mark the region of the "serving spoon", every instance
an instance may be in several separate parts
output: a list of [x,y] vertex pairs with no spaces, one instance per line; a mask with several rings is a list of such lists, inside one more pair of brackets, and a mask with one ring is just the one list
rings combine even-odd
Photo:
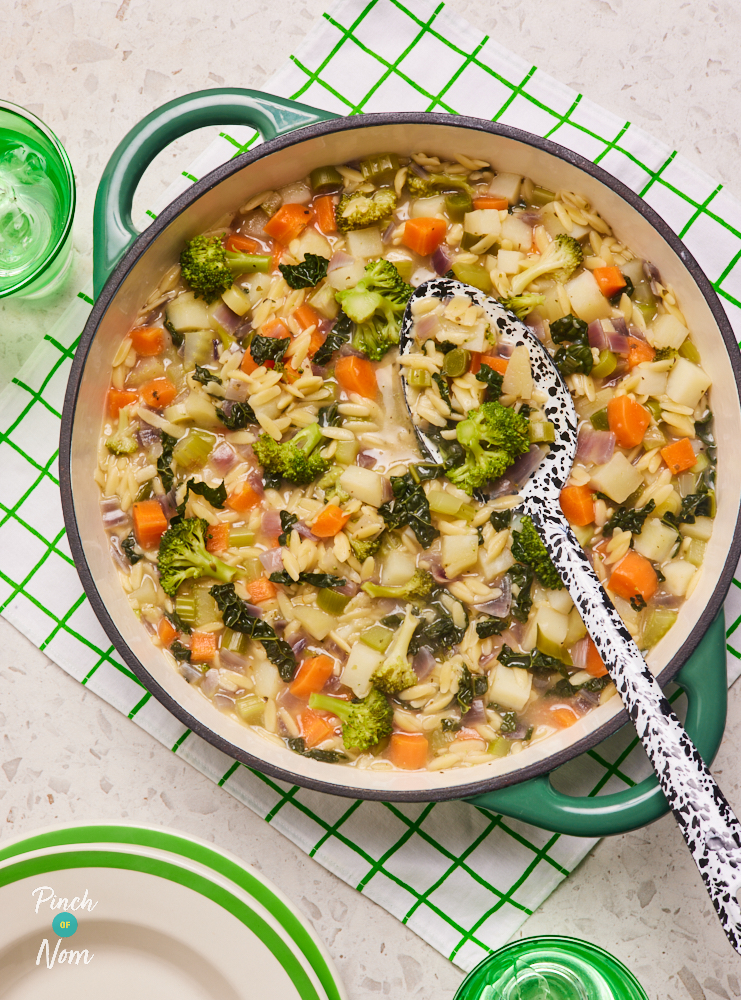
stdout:
[[[523,345],[528,349],[534,382],[548,397],[543,409],[555,429],[555,441],[526,481],[518,487],[517,512],[530,517],[581,616],[632,721],[695,862],[730,943],[741,955],[741,825],[704,761],[678,719],[599,580],[561,510],[558,494],[568,481],[577,448],[577,416],[571,395],[548,351],[525,325],[505,310],[499,302],[472,287],[452,279],[440,278],[422,283],[410,298],[402,321],[399,347],[401,356],[414,352],[414,304],[425,298],[443,299],[464,296],[483,309],[500,342],[516,347]],[[420,448],[436,464],[445,464],[437,443],[415,422],[410,399],[410,385],[402,373],[404,395]]]

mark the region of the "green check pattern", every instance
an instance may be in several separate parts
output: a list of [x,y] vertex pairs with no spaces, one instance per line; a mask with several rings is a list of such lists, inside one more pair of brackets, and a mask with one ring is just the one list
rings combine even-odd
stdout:
[[[402,920],[420,936],[466,971],[504,943],[592,848],[594,841],[556,835],[463,803],[399,804],[351,801],[276,782],[233,761],[185,729],[145,691],[117,655],[91,611],[74,568],[63,525],[57,468],[59,423],[71,358],[93,301],[85,289],[49,333],[0,399],[0,612],[61,667],[233,795],[331,871]],[[633,124],[622,121],[497,44],[457,16],[425,0],[343,0],[322,17],[285,66],[272,78],[266,90],[344,115],[399,109],[470,115],[506,123],[550,138],[598,163],[644,197],[683,239],[706,271],[741,339],[741,206],[722,186]],[[555,773],[554,784],[575,794],[603,794],[631,787],[648,773],[648,764],[630,732],[624,730]],[[224,132],[175,181],[163,198],[164,205],[213,168],[260,141],[250,129],[234,127]],[[729,684],[741,673],[741,571],[726,602]]]

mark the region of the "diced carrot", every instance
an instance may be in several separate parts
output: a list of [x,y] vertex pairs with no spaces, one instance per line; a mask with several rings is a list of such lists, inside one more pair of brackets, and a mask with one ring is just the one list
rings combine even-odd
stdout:
[[325,234],[335,232],[337,228],[336,223],[334,199],[332,195],[325,195],[315,199],[313,203],[313,207],[318,228]]
[[236,252],[248,254],[262,254],[262,248],[260,244],[257,240],[237,234],[231,234],[227,239],[224,245],[226,250],[230,252]]
[[311,528],[312,532],[316,537],[323,538],[333,537],[339,533],[352,515],[344,513],[336,504],[327,504],[321,512],[316,517]]
[[160,538],[169,525],[161,506],[156,500],[145,500],[133,504],[132,510],[135,536],[138,543],[143,549],[152,549],[158,546]]
[[592,491],[587,485],[565,487],[560,494],[560,502],[562,510],[570,524],[577,526],[585,526],[594,522],[595,514],[595,509]]
[[279,268],[285,249],[286,248],[279,243],[274,243],[272,252],[271,271],[273,273],[278,272]]
[[298,719],[301,734],[307,746],[311,748],[322,742],[334,734],[334,728],[326,718],[317,714],[312,710],[307,708],[299,714]]
[[482,365],[486,365],[498,373],[504,375],[507,370],[508,363],[507,359],[500,357],[486,355],[482,355],[476,368],[472,365],[470,370],[475,374],[479,371]]
[[627,358],[629,368],[632,369],[640,363],[652,361],[655,355],[655,351],[646,341],[633,337],[629,337],[629,348]]
[[262,501],[262,497],[253,488],[247,480],[243,480],[233,491],[228,497],[226,502],[231,509],[239,512],[243,512],[251,509],[259,505]]
[[229,546],[230,527],[228,523],[220,523],[218,524],[209,526],[206,537],[207,541],[206,547],[208,551],[215,553],[225,551]]
[[163,615],[158,624],[158,636],[164,647],[169,647],[179,634],[177,630],[168,619],[168,618]]
[[312,216],[311,210],[304,205],[292,204],[284,204],[269,220],[262,229],[267,235],[285,245],[289,244],[293,239],[297,238],[306,227]]
[[190,650],[191,648],[191,662],[206,662],[214,658],[217,647],[216,633],[193,631],[191,637]]
[[292,361],[290,361],[284,365],[282,376],[284,381],[290,384],[298,380],[300,373],[293,366]]
[[267,577],[263,576],[245,585],[248,591],[252,602],[257,604],[274,599],[277,591],[275,585]]
[[108,409],[111,417],[118,418],[121,409],[138,399],[138,393],[128,390],[121,390],[111,387],[108,394]]
[[273,317],[261,325],[258,332],[260,336],[271,338],[280,339],[290,338],[291,334],[290,330],[284,321],[277,317]]
[[159,354],[164,348],[165,340],[163,327],[146,326],[132,330],[129,335],[132,341],[132,345],[137,353],[142,356],[153,356]]
[[634,550],[629,549],[625,557],[615,566],[607,587],[620,597],[629,601],[638,595],[647,603],[658,589],[658,579],[655,571],[649,560]]
[[587,637],[588,646],[587,647],[587,656],[585,669],[592,677],[600,677],[606,675],[608,671],[598,651],[596,646],[590,637]]
[[371,363],[368,359],[351,356],[338,358],[335,367],[335,375],[340,386],[347,393],[356,393],[366,398],[373,399],[377,396],[378,388],[375,372]]
[[324,653],[303,660],[290,686],[290,693],[298,698],[307,699],[312,693],[321,691],[333,673],[334,667],[334,661]]
[[431,254],[438,248],[445,238],[447,230],[447,224],[443,219],[421,217],[410,219],[405,223],[402,241],[407,247],[422,256],[427,256]]
[[254,360],[248,347],[244,354],[239,368],[246,374],[250,374],[260,367]]
[[426,765],[429,749],[428,739],[421,733],[398,732],[391,735],[389,747],[389,758],[398,767],[411,770],[417,770],[422,768]]
[[626,281],[619,269],[614,266],[593,269],[592,273],[602,293],[605,297],[610,298],[623,288],[626,287]]
[[609,429],[615,434],[617,444],[626,448],[633,448],[641,443],[651,419],[650,412],[636,401],[625,395],[613,398],[608,402],[607,409]]
[[568,707],[563,706],[551,710],[550,717],[559,728],[568,728],[578,721],[579,716]]
[[697,457],[688,438],[682,438],[662,448],[660,453],[667,466],[671,471],[674,476],[692,467],[697,461]]
[[161,409],[171,404],[177,393],[177,389],[170,380],[164,377],[158,377],[143,385],[140,390],[142,399],[147,405],[153,409]]
[[326,334],[322,333],[318,328],[311,333],[308,355],[309,357],[313,357],[314,355],[324,343],[326,339]]
[[473,200],[473,207],[477,210],[486,209],[507,210],[509,206],[508,200],[505,198],[489,197],[484,196]]
[[303,332],[311,327],[318,327],[321,321],[319,314],[308,304],[306,302],[293,312],[293,317]]

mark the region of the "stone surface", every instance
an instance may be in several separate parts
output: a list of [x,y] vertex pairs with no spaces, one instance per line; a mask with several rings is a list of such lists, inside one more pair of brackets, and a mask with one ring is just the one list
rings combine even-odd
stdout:
[[[228,795],[174,757],[132,723],[84,691],[5,622],[0,622],[0,799],[1,839],[56,823],[104,818],[172,826],[228,848],[258,867],[300,906],[330,947],[353,1000],[378,995],[436,1000],[452,996],[463,975],[384,911],[336,879]],[[0,386],[11,378],[91,268],[91,218],[96,185],[108,155],[129,128],[156,105],[193,90],[230,84],[259,87],[281,64],[325,7],[324,0],[290,0],[268,11],[252,0],[221,8],[186,0],[175,6],[135,0],[79,0],[56,6],[36,0],[13,0],[3,6],[5,29],[0,36],[1,96],[30,108],[52,126],[66,146],[76,169],[79,203],[75,227],[75,279],[53,304],[0,303]],[[494,7],[481,0],[451,0],[449,6],[505,45],[615,113],[640,124],[741,195],[736,169],[739,147],[737,112],[741,75],[736,58],[741,31],[741,7],[725,0],[700,5],[671,0],[571,0],[565,13],[551,0],[504,0]],[[523,934],[568,933],[600,943],[632,967],[652,998],[726,1000],[741,996],[741,960],[730,951],[671,817],[648,829],[602,842],[526,924]],[[151,203],[210,138],[206,129],[168,148],[146,173],[137,200],[140,209]],[[741,692],[731,692],[727,736],[715,769],[736,810],[740,809]]]

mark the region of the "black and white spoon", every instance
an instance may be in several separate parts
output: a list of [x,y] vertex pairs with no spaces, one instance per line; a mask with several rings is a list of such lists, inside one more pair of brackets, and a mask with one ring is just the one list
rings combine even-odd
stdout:
[[[400,355],[414,353],[412,306],[422,298],[464,296],[483,308],[500,341],[528,349],[535,384],[549,397],[544,409],[548,420],[555,426],[556,439],[526,482],[517,491],[521,501],[515,509],[532,519],[614,682],[682,832],[731,945],[741,955],[741,909],[738,896],[741,886],[741,824],[668,702],[600,582],[560,509],[559,494],[569,478],[577,447],[577,417],[571,394],[546,349],[528,328],[504,310],[499,302],[474,288],[451,279],[438,278],[418,286],[407,306],[401,328]],[[438,447],[415,422],[409,400],[410,386],[402,374],[404,392],[421,449],[434,463],[444,462]]]

